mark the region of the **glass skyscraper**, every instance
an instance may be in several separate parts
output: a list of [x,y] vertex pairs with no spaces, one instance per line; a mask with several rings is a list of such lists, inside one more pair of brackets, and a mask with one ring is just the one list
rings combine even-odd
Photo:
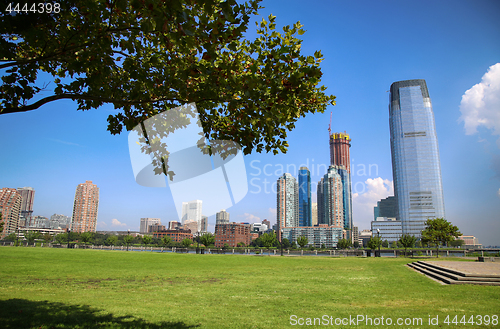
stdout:
[[428,219],[445,217],[444,203],[440,165],[438,145],[433,112],[431,102],[425,80],[420,79],[395,82],[391,85],[390,93],[389,116],[393,175],[395,194],[397,205],[397,219],[402,221],[402,234],[409,234],[419,237],[425,226],[424,222]]
[[312,226],[312,219],[311,196],[311,183],[310,172],[307,167],[300,167],[298,175],[298,184],[299,212],[299,226]]

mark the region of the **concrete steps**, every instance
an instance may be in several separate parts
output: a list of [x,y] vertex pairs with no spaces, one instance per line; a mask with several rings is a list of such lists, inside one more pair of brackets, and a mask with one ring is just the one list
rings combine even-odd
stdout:
[[466,284],[491,285],[500,286],[500,276],[491,274],[475,274],[467,273],[423,261],[412,262],[406,265],[425,275],[447,284]]

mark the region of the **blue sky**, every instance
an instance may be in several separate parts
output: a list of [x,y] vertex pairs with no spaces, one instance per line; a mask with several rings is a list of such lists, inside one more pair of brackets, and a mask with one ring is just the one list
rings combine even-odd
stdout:
[[[312,115],[300,119],[295,130],[289,133],[289,152],[280,155],[254,154],[244,157],[248,179],[248,193],[239,203],[227,209],[232,221],[254,222],[266,219],[275,222],[276,196],[271,187],[286,168],[296,177],[299,165],[306,164],[311,170],[314,185],[325,172],[325,166],[329,163],[328,126],[331,111],[333,132],[347,132],[352,138],[351,148],[354,224],[361,229],[369,229],[375,202],[392,194],[392,174],[388,118],[388,91],[392,83],[399,80],[426,79],[433,106],[439,145],[447,219],[459,227],[462,233],[476,236],[483,245],[500,245],[500,66],[493,66],[500,62],[500,1],[322,1],[272,1],[263,1],[262,16],[276,15],[278,28],[300,20],[307,32],[303,36],[303,53],[311,55],[319,49],[324,55],[322,84],[328,87],[328,92],[337,96],[337,105],[329,107],[325,113]],[[0,187],[16,187],[30,186],[35,188],[34,214],[49,217],[55,213],[71,216],[76,185],[91,179],[100,189],[98,230],[138,230],[141,217],[161,218],[163,224],[178,218],[169,188],[142,187],[135,182],[128,151],[128,132],[114,137],[106,129],[106,117],[113,112],[111,106],[81,113],[72,101],[57,101],[33,112],[0,116],[1,159],[0,166]],[[213,215],[208,222],[213,225],[216,219]],[[253,36],[251,24],[248,37]]]

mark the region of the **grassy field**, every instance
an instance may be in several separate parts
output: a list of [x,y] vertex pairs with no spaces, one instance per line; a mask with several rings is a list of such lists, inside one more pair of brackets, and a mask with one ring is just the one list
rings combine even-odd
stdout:
[[[397,328],[480,328],[495,327],[500,328],[500,324],[477,325],[478,315],[500,316],[500,287],[464,285],[444,286],[404,266],[411,259],[300,257],[280,257],[236,255],[201,255],[187,254],[10,247],[0,247],[0,327],[5,328],[271,328],[296,327],[318,318],[336,328],[392,327]],[[420,325],[417,320],[410,324],[397,326],[397,318],[423,319]],[[356,325],[334,325],[350,317],[359,321]],[[459,324],[463,314],[468,322],[473,315],[476,324]],[[438,325],[429,325],[429,316],[434,319],[438,316]],[[458,325],[450,323],[456,314]],[[450,326],[443,322],[449,314]],[[387,327],[388,318],[394,323]]]

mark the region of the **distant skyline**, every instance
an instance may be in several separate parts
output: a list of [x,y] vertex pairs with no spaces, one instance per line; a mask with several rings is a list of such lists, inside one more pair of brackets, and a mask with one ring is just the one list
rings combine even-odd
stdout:
[[[327,92],[337,96],[337,105],[328,107],[326,112],[300,118],[288,139],[289,148],[287,154],[272,155],[255,153],[244,157],[248,182],[248,193],[240,202],[226,209],[234,222],[261,222],[264,218],[276,223],[276,180],[286,172],[297,178],[300,166],[307,166],[311,173],[312,202],[316,202],[316,185],[327,169],[330,161],[328,127],[332,111],[332,132],[347,132],[352,140],[350,149],[352,190],[353,224],[361,230],[370,228],[374,208],[379,200],[394,195],[389,132],[389,88],[393,82],[412,79],[426,79],[434,112],[440,154],[446,218],[459,228],[464,235],[475,235],[482,245],[500,245],[500,119],[499,115],[500,71],[500,2],[496,1],[360,1],[312,1],[306,5],[301,1],[262,1],[261,16],[276,15],[277,29],[300,20],[307,32],[303,35],[302,52],[309,56],[319,49],[324,56],[322,84],[328,87]],[[55,213],[71,216],[75,189],[78,184],[90,180],[100,188],[100,194],[97,230],[139,230],[140,218],[160,218],[163,223],[179,219],[170,189],[143,187],[135,182],[128,149],[128,133],[112,136],[107,130],[107,116],[115,112],[112,106],[104,106],[98,110],[76,111],[76,104],[68,99],[48,104],[35,111],[0,116],[0,134],[2,157],[0,164],[0,187],[17,188],[27,186],[35,188],[33,215],[49,217]],[[255,24],[249,23],[248,38],[255,37]],[[215,226],[215,215],[208,218],[210,232]],[[40,83],[49,82],[41,75]]]

